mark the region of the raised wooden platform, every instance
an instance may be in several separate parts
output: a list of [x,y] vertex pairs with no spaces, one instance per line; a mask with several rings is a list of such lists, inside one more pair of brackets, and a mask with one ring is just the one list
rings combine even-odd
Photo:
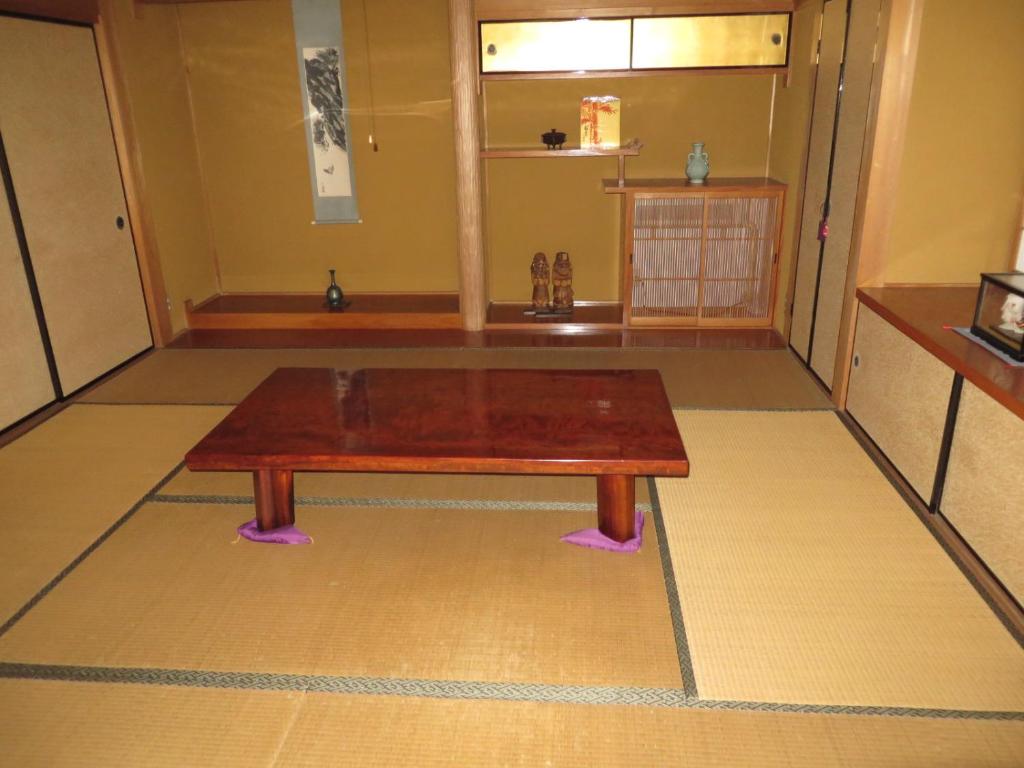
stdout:
[[529,303],[492,302],[487,309],[486,330],[522,330],[528,328],[543,328],[571,332],[602,330],[620,330],[622,326],[622,304],[618,302],[577,302],[569,314],[539,317],[534,315],[526,315],[523,311],[532,308]]
[[218,330],[293,329],[462,329],[458,293],[370,293],[346,295],[347,304],[341,311],[328,308],[323,294],[269,294],[247,293],[218,295],[193,308],[186,302],[187,323],[190,329]]
[[271,349],[302,348],[394,349],[399,348],[535,348],[642,349],[781,350],[786,348],[785,340],[773,329],[659,329],[588,331],[567,331],[563,329],[538,327],[519,330],[491,330],[480,332],[446,329],[400,330],[333,329],[191,330],[183,332],[169,344],[169,348]]

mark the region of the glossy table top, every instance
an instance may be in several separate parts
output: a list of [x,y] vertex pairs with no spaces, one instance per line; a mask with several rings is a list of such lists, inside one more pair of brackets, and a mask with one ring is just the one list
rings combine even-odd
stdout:
[[687,475],[688,462],[659,373],[653,370],[370,369],[347,371],[318,368],[281,368],[270,375],[185,457],[188,468],[199,470],[256,470],[260,469],[557,474]]

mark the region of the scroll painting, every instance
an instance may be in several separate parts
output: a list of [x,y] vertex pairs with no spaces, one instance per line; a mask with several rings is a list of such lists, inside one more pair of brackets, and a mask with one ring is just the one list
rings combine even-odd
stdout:
[[292,0],[292,6],[307,139],[307,146],[315,223],[359,222],[359,217],[355,190],[350,138],[348,128],[347,92],[345,87],[344,54],[341,42],[341,23],[340,0]]

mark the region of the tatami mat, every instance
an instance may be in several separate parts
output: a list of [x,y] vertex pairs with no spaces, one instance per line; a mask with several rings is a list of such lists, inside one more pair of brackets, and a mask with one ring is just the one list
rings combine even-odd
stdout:
[[759,701],[1024,711],[1024,652],[833,413],[762,413],[686,411],[676,415],[692,464],[691,478],[656,481],[698,688],[701,698]]
[[1024,764],[1024,723],[662,709],[641,707],[593,707],[527,702],[449,701],[378,696],[343,696],[308,693],[8,680],[0,680],[0,738],[6,763],[24,768],[60,768],[67,766],[237,767],[346,766],[567,766],[571,768],[1013,768]]
[[[464,504],[475,501],[506,502],[511,506],[525,508],[544,502],[556,502],[561,505],[596,505],[596,481],[594,477],[574,476],[471,475],[429,474],[344,473],[295,473],[295,493],[298,498],[325,498],[339,500],[367,500],[375,503],[395,505],[405,500],[427,500]],[[252,473],[242,472],[193,472],[183,469],[160,490],[161,497],[201,496],[251,497],[253,493]],[[636,502],[649,505],[650,497],[646,478],[638,478],[635,484]]]
[[176,466],[186,451],[228,412],[228,408],[216,407],[73,405],[0,450],[0,523],[4,532],[0,540],[0,625],[9,618]]
[[678,657],[654,528],[648,527],[648,543],[638,555],[628,556],[572,547],[557,540],[562,533],[594,524],[594,513],[565,511],[303,507],[297,524],[314,538],[314,545],[287,547],[235,542],[234,529],[252,510],[234,505],[148,504],[0,639],[0,659],[9,662],[120,667],[140,667],[598,686],[681,687]]
[[371,367],[552,368],[635,368],[660,370],[671,402],[674,406],[759,409],[786,408],[830,408],[831,403],[789,350],[702,350],[470,349],[352,350],[311,349],[265,350],[257,349],[188,349],[180,350],[157,350],[83,397],[87,402],[139,403],[237,403],[278,366],[329,367],[352,369]]

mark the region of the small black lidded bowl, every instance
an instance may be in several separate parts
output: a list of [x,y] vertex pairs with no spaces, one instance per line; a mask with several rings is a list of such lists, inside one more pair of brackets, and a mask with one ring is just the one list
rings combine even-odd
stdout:
[[541,138],[544,144],[548,146],[549,149],[561,149],[566,139],[566,134],[553,128],[549,132],[542,134]]

